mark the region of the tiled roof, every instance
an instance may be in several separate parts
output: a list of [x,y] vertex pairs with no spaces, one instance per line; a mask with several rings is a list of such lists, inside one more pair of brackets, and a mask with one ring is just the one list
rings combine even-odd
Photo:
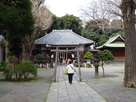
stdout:
[[71,30],[53,30],[51,33],[47,34],[44,36],[40,38],[35,41],[35,44],[42,44],[57,45],[81,45],[90,44],[90,45],[94,43],[94,41],[90,40],[79,35],[75,33]]

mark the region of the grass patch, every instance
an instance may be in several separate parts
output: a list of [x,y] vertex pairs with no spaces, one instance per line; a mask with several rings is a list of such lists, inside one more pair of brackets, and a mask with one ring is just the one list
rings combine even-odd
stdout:
[[43,102],[46,102],[46,99],[43,99]]
[[27,80],[23,79],[21,81],[13,80],[15,79],[11,80],[13,81],[9,80],[4,79],[6,78],[0,79],[0,82],[21,82],[24,83],[30,82],[34,82],[40,80],[38,78],[28,77],[30,78],[25,79]]
[[131,90],[136,91],[136,88],[124,88],[124,90],[129,91],[133,91]]
[[103,98],[107,101],[105,102],[110,102],[109,99],[105,98]]
[[23,79],[22,77],[21,81],[15,80],[15,78],[14,78],[11,80],[7,80],[3,77],[0,78],[0,82],[15,82],[28,83],[34,82],[42,80],[49,80],[51,78],[45,77],[40,77],[42,76],[32,77],[34,76],[30,77],[32,76],[28,77],[27,79]]
[[30,77],[26,79],[22,79],[20,82],[26,83],[29,82],[34,82],[38,81],[38,78]]
[[117,71],[114,73],[124,74],[124,72]]
[[42,80],[47,80],[47,78],[45,77],[39,77],[41,76],[34,78],[35,77],[30,77],[25,80],[22,79],[20,82],[25,83],[36,82]]
[[0,79],[0,82],[4,82],[8,81],[4,78],[2,79]]

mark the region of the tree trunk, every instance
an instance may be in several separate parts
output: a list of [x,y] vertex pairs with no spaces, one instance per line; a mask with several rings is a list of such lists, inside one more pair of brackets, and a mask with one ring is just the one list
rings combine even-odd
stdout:
[[8,62],[8,51],[9,53],[8,45],[8,41],[5,41],[5,61]]
[[34,42],[40,33],[41,31],[39,28],[35,28],[35,30],[33,34],[31,35],[25,36],[23,40],[22,47],[22,61],[27,60],[31,60],[32,54],[32,52],[35,46]]
[[22,61],[25,61],[25,47],[23,43],[22,46]]
[[23,43],[22,45],[22,61],[30,60],[30,54],[29,47],[27,50],[27,48]]
[[136,59],[136,38],[135,23],[135,4],[134,0],[122,0],[121,8],[123,16],[124,23],[125,39],[125,59],[126,57],[125,62],[125,69],[124,82],[124,86],[127,87],[132,87],[136,88],[136,61],[135,63]]
[[[9,59],[8,59],[9,48],[8,48],[9,42],[8,39],[5,40],[5,60],[6,62],[9,62]],[[9,30],[7,30],[7,32],[6,32],[6,38],[8,38],[9,35]],[[8,28],[7,28],[8,29]]]

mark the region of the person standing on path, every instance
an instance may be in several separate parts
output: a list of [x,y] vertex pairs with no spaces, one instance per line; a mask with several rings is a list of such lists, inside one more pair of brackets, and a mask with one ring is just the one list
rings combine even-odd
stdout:
[[73,78],[74,73],[76,70],[73,64],[72,65],[72,61],[70,59],[68,66],[67,64],[66,70],[68,70],[68,79],[70,84],[72,84]]

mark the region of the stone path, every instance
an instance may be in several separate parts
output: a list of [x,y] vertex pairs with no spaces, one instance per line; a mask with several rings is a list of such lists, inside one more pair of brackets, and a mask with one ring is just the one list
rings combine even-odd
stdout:
[[72,85],[68,83],[67,77],[68,76],[63,74],[65,67],[66,66],[58,66],[57,71],[57,82],[53,83],[52,84],[47,98],[47,102],[105,102],[107,101],[94,90],[84,82],[79,82],[78,80],[79,78],[77,73],[74,74],[73,83]]

